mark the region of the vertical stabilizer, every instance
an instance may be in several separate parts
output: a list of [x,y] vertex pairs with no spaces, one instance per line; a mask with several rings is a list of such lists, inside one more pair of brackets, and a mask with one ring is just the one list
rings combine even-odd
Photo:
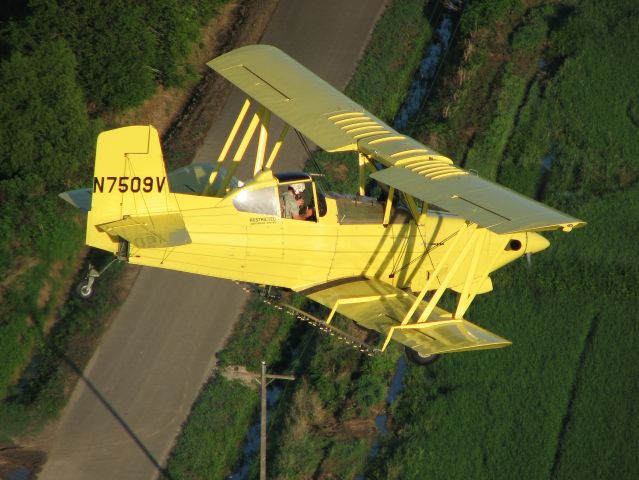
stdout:
[[109,233],[99,226],[132,217],[153,231],[153,216],[171,213],[179,214],[175,196],[170,191],[158,133],[156,129],[150,126],[131,126],[103,132],[98,136],[92,192],[92,201],[87,223],[87,244],[104,250],[117,252],[119,240],[112,229]]

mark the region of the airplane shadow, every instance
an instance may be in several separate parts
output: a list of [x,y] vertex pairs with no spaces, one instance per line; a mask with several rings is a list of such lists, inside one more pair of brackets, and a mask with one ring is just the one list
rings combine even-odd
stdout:
[[102,405],[114,418],[122,428],[130,437],[158,472],[161,478],[171,480],[175,480],[166,469],[162,467],[158,461],[138,436],[117,411],[109,402],[89,378],[85,376],[82,370],[66,355],[61,352],[60,357],[65,364],[79,377],[79,381],[83,382]]
[[[60,322],[51,329],[47,337],[40,329],[34,329],[39,341],[43,347],[42,351],[34,356],[25,371],[31,372],[31,376],[25,376],[19,382],[21,393],[7,398],[8,403],[12,401],[17,404],[29,404],[43,394],[43,390],[48,384],[50,378],[58,367],[64,364],[78,377],[78,381],[84,383],[99,402],[113,417],[157,471],[161,479],[175,480],[155,457],[124,419],[91,380],[83,374],[83,370],[64,350],[70,346],[60,344],[54,339],[58,336],[63,337],[69,333],[65,330],[70,328],[66,323]],[[89,262],[95,265],[104,265],[105,256],[91,251],[85,261],[85,265],[79,271],[73,283],[75,284],[81,280],[85,274]],[[71,306],[75,294],[71,290],[67,296],[65,304]],[[76,302],[84,302],[87,300],[76,300]]]

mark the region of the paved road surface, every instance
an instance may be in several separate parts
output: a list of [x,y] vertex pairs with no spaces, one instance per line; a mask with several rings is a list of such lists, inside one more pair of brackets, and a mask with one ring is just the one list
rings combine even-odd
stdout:
[[[39,477],[44,480],[107,479],[155,479],[203,382],[214,368],[214,355],[222,346],[246,300],[245,294],[231,282],[168,271],[145,268],[140,274],[130,294],[106,333],[77,386],[55,434],[49,459]],[[281,0],[261,41],[278,46],[338,88],[343,88],[350,77],[371,30],[386,0],[349,1]],[[196,161],[213,161],[240,107],[241,96],[236,93],[230,96],[221,114],[212,126],[206,141],[196,157]],[[301,144],[293,142],[283,150],[275,169],[280,171],[300,169],[305,159]],[[237,172],[241,178],[246,171]]]

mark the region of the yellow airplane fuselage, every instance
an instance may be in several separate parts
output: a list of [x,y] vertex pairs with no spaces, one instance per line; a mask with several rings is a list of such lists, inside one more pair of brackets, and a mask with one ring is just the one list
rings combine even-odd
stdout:
[[[326,197],[326,214],[315,221],[294,220],[271,215],[239,211],[232,202],[242,189],[222,198],[175,193],[175,199],[192,243],[164,248],[144,248],[131,243],[128,258],[130,263],[170,269],[240,281],[289,288],[297,291],[340,279],[358,277],[374,278],[397,287],[420,291],[453,242],[445,243],[459,233],[466,220],[444,212],[428,211],[418,226],[407,212],[399,211],[387,226],[382,225],[381,218],[375,223],[341,223],[336,199]],[[499,235],[486,230],[487,239],[484,243],[482,259],[494,259],[491,272],[531,251],[531,238],[541,250],[548,244],[542,237],[534,233]],[[462,266],[448,284],[455,290],[460,290],[468,270]],[[472,234],[467,231],[458,234],[468,236],[456,243],[456,250],[448,255],[453,261]],[[478,292],[491,291],[490,281],[477,275],[479,281],[484,282]],[[486,266],[480,263],[476,272],[483,272]],[[438,287],[441,280],[435,279],[434,288]],[[513,244],[519,248],[508,248]]]
[[[425,199],[420,210],[413,196],[389,184],[387,200],[380,201],[361,195],[323,194],[310,175],[299,173],[272,173],[270,161],[256,161],[253,178],[244,185],[234,177],[234,171],[241,162],[249,136],[244,137],[228,171],[217,165],[196,164],[166,174],[157,131],[151,127],[135,126],[103,132],[98,139],[93,187],[64,193],[62,198],[88,211],[86,244],[110,252],[131,263],[239,281],[281,287],[297,291],[332,310],[325,322],[327,326],[337,312],[385,336],[383,351],[392,339],[427,359],[439,353],[503,347],[510,342],[467,321],[463,316],[476,295],[493,290],[490,273],[527,254],[544,250],[550,243],[533,230],[545,227],[539,218],[547,210],[511,192],[503,195],[521,205],[524,213],[511,219],[479,204],[487,193],[439,195],[453,207],[468,211],[475,221],[441,210],[429,209]],[[451,312],[437,306],[447,288],[459,293],[456,306]],[[468,184],[468,175],[453,175],[447,165],[428,174]],[[415,190],[416,180],[396,171],[387,181]],[[365,191],[362,172],[366,159],[360,154],[360,194]],[[565,220],[560,212],[550,211],[549,218]],[[421,183],[420,196],[430,187]],[[291,202],[311,208],[298,210]],[[442,185],[434,181],[432,189]],[[471,188],[478,182],[470,179]]]

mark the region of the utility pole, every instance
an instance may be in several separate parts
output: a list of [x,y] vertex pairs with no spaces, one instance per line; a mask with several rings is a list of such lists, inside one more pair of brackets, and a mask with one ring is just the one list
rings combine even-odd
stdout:
[[262,361],[261,366],[261,379],[260,383],[261,387],[261,413],[260,436],[260,480],[266,480],[266,454],[267,434],[266,430],[267,426],[267,378],[265,361]]
[[267,385],[273,380],[278,379],[291,381],[296,379],[293,375],[286,375],[266,374],[266,362],[263,360],[261,363],[261,378],[260,382],[261,390],[261,417],[260,440],[260,480],[266,480],[266,452],[267,434],[266,430],[267,424]]
[[260,480],[266,480],[266,463],[267,423],[267,386],[274,380],[295,380],[295,376],[289,375],[267,374],[265,361],[261,361],[261,374],[248,372],[242,367],[232,367],[222,374],[226,377],[230,379],[250,378],[255,380],[260,384],[261,406],[260,435]]

